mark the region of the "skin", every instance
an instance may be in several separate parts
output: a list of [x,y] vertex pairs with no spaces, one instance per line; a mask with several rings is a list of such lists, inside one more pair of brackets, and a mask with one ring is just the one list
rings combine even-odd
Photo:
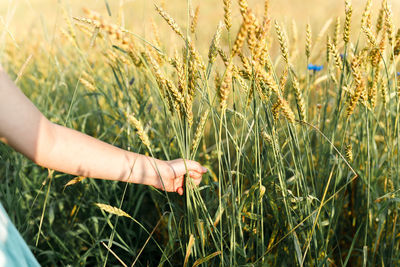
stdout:
[[156,159],[121,149],[79,132],[50,122],[34,105],[10,79],[0,66],[0,140],[9,145],[39,165],[47,168],[74,175],[95,178],[149,185],[162,190],[183,194],[184,177],[187,173],[195,185],[199,185],[203,175],[208,170],[197,162],[180,159],[165,161]]

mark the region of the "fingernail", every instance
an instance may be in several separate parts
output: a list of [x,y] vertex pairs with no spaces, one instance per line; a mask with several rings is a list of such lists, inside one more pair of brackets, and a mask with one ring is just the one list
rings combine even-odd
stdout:
[[181,187],[177,189],[177,193],[180,195],[183,195],[183,188]]

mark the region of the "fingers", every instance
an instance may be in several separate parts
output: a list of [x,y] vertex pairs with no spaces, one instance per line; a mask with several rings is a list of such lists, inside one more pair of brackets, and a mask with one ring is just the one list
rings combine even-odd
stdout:
[[[183,195],[184,189],[183,191],[184,181],[184,176],[177,177],[174,181],[173,191],[179,194],[179,195]],[[191,178],[193,183],[197,186],[200,184],[202,177],[202,175],[196,172],[189,172],[189,178]]]
[[195,161],[189,160],[178,159],[176,160],[170,161],[170,163],[174,170],[176,174],[176,176],[180,176],[186,174],[188,170],[189,171],[196,172],[200,174],[205,174],[208,170],[199,163]]
[[203,174],[194,171],[189,171],[188,174],[188,176],[195,180],[200,179],[201,181],[202,175]]
[[192,170],[197,172],[201,174],[205,174],[207,171],[208,170],[199,163],[195,161],[193,161],[187,160],[186,162],[188,169],[188,170]]
[[[184,176],[179,176],[181,177],[175,178],[173,188],[172,190],[180,195],[183,195],[184,191]],[[191,178],[195,186],[197,186],[200,184],[202,177],[202,175],[196,172],[189,172],[189,179]]]
[[168,162],[174,171],[175,175],[173,189],[171,190],[183,196],[184,190],[184,178],[186,174],[193,180],[191,180],[197,187],[201,183],[202,177],[208,170],[199,163],[195,161],[189,160],[177,159]]
[[182,187],[179,187],[176,192],[180,195],[182,196],[184,191]]
[[180,195],[183,195],[184,191],[183,187],[184,181],[184,176],[179,176],[181,177],[176,178],[174,182],[174,191]]

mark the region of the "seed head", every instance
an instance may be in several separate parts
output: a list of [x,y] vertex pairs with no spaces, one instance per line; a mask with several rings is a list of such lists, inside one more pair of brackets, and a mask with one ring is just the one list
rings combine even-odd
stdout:
[[134,115],[135,114],[131,114],[129,115],[128,116],[128,122],[132,124],[136,128],[137,132],[138,135],[144,145],[150,150],[151,150],[151,145],[150,140],[141,123]]
[[335,63],[336,68],[340,71],[342,67],[342,61],[340,57],[336,47],[330,39],[328,41],[328,49],[330,54],[333,58]]
[[250,26],[253,22],[252,20],[253,16],[250,16],[250,15],[249,11],[244,17],[244,18],[238,33],[237,34],[236,39],[232,48],[231,57],[233,57],[238,53],[239,53],[244,43],[246,37],[248,33],[248,30]]
[[333,36],[333,43],[336,47],[338,46],[338,42],[340,33],[340,17],[337,17],[336,20]]
[[227,100],[232,87],[233,64],[231,63],[230,63],[227,68],[225,73],[224,78],[221,84],[219,92],[220,100],[220,106],[222,110],[225,110],[227,106]]
[[225,25],[228,31],[229,31],[232,25],[231,22],[232,18],[231,17],[231,0],[223,0],[224,8],[224,19]]
[[350,31],[352,14],[353,10],[352,9],[351,0],[346,0],[345,3],[345,16],[346,14],[345,20],[343,36],[343,39],[346,44],[349,42],[350,35]]
[[193,140],[192,147],[192,151],[196,149],[197,149],[198,146],[201,140],[202,134],[203,136],[203,131],[205,127],[205,123],[206,124],[209,112],[207,111],[208,112],[204,112],[200,119],[200,120],[196,128],[196,131]]
[[393,47],[394,43],[394,30],[393,15],[391,7],[388,3],[386,3],[385,10],[385,15],[386,13],[385,20],[385,26],[387,34],[389,41],[390,46]]
[[350,144],[349,143],[346,147],[345,151],[346,159],[350,162],[354,161],[353,160],[353,154],[352,145]]
[[311,26],[308,22],[306,28],[306,44],[305,53],[307,58],[309,59],[311,54],[312,39],[312,35]]
[[288,122],[293,123],[295,122],[295,116],[288,103],[288,102],[281,97],[278,97],[278,101],[277,102],[284,116],[288,121]]
[[302,121],[306,121],[306,111],[304,101],[302,95],[302,94],[298,80],[294,74],[292,80],[293,85],[293,89],[294,89],[297,106],[300,120]]
[[182,31],[179,26],[175,21],[163,8],[158,6],[159,5],[155,5],[155,7],[157,11],[160,15],[167,23],[178,36],[185,40],[185,38]]
[[191,27],[190,27],[192,35],[193,33],[194,35],[197,26],[199,14],[200,8],[200,6],[197,6],[194,14],[192,17]]
[[218,26],[217,29],[217,30],[214,36],[210,47],[208,57],[210,65],[211,63],[212,65],[215,61],[216,57],[218,53],[218,49],[221,37],[221,33],[223,25],[222,21]]
[[240,9],[240,11],[243,17],[245,16],[247,12],[248,6],[247,0],[238,0],[239,5]]
[[383,0],[382,3],[381,7],[379,11],[378,17],[376,25],[376,34],[380,34],[378,33],[382,30],[384,23],[386,12],[385,13],[386,0]]
[[288,48],[287,39],[285,35],[277,21],[275,21],[275,29],[277,34],[281,52],[283,58],[288,64]]
[[111,206],[106,204],[98,203],[96,203],[96,207],[97,205],[100,209],[105,211],[111,214],[115,214],[114,215],[127,217],[132,219],[132,218],[129,214],[122,210],[116,207]]

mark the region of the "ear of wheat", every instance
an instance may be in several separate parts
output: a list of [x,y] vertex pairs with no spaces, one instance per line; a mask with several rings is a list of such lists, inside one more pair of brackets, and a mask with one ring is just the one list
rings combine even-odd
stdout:
[[220,104],[221,109],[224,110],[227,108],[227,100],[232,87],[232,81],[233,63],[230,63],[227,68],[219,90]]
[[350,34],[351,20],[353,11],[352,7],[351,0],[346,0],[345,3],[345,21],[343,35],[343,39],[346,44],[348,43],[350,38]]
[[222,27],[223,29],[223,24],[221,21],[217,27],[217,28],[216,32],[214,36],[211,44],[209,50],[208,56],[209,64],[213,64],[218,54],[218,48],[220,44],[221,35]]
[[305,53],[307,58],[309,59],[311,54],[312,39],[312,35],[311,26],[308,22],[306,28],[306,44]]
[[134,219],[129,214],[122,210],[116,207],[111,206],[106,204],[98,203],[96,203],[94,204],[102,210],[106,211],[108,213],[113,214],[119,216],[128,217],[126,218]]
[[135,114],[129,114],[128,117],[128,122],[133,124],[137,131],[137,133],[143,144],[150,150],[151,150],[151,144],[150,140],[141,123],[134,115]]
[[231,57],[234,57],[241,49],[244,43],[246,37],[248,33],[248,30],[250,26],[253,22],[251,19],[252,17],[249,12],[244,16],[244,17],[238,33],[237,34],[231,53]]
[[155,5],[155,7],[157,11],[160,15],[167,23],[175,33],[183,39],[185,40],[185,38],[181,29],[177,23],[175,21],[163,8],[158,6],[159,5]]
[[277,109],[282,111],[282,112],[284,116],[288,121],[288,122],[293,123],[295,122],[295,116],[293,112],[290,107],[289,103],[284,99],[282,97],[278,97],[277,103],[278,107]]
[[199,14],[200,10],[200,6],[197,6],[194,14],[192,17],[191,26],[190,24],[191,33],[193,34],[195,33],[198,22]]
[[232,20],[231,9],[231,0],[223,0],[224,8],[224,21],[226,29],[229,31],[232,25],[231,20]]
[[286,63],[288,63],[289,56],[288,55],[288,48],[287,39],[281,27],[278,23],[279,22],[275,21],[275,29],[277,34],[280,47],[281,53],[282,56]]

